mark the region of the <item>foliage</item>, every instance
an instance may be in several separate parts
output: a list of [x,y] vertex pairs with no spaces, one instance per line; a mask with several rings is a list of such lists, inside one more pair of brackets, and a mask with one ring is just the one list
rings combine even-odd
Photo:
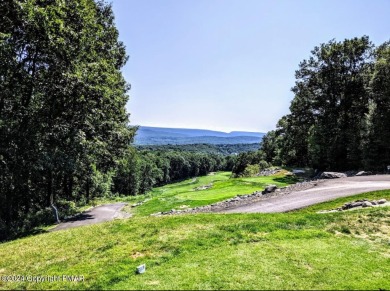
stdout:
[[206,175],[211,172],[225,170],[232,166],[232,162],[230,157],[225,157],[215,154],[209,154],[186,151],[162,150],[157,151],[147,150],[137,151],[129,147],[128,152],[119,163],[115,177],[113,179],[113,191],[125,195],[133,195],[144,194],[151,190],[153,186],[161,186],[173,182],[194,177]]
[[290,107],[291,113],[281,118],[277,125],[277,129],[268,133],[263,139],[261,148],[265,155],[267,161],[277,165],[311,166],[320,170],[348,170],[365,168],[376,170],[384,170],[385,166],[390,163],[389,146],[390,125],[388,115],[390,106],[388,77],[389,73],[389,44],[385,43],[375,50],[368,37],[364,36],[360,38],[347,39],[341,42],[331,41],[314,48],[309,59],[301,62],[296,73],[296,84],[292,89],[295,95]]
[[367,115],[366,140],[363,145],[364,153],[364,163],[368,168],[381,170],[385,169],[387,165],[390,165],[390,82],[390,42],[386,42],[375,51],[376,60],[369,84],[370,86],[371,98]]
[[[232,169],[233,176],[238,177],[243,176],[254,175],[260,171],[270,166],[270,165],[266,160],[267,153],[263,150],[259,151],[256,151],[240,153],[237,157],[235,161],[234,165]],[[249,171],[253,174],[251,174],[245,171]],[[262,143],[266,142],[264,139]],[[256,168],[257,168],[257,172],[255,173]]]
[[255,165],[247,165],[243,173],[242,174],[243,177],[250,177],[254,176],[259,173],[260,169],[259,165],[257,164]]
[[182,151],[195,152],[209,154],[219,154],[224,156],[235,155],[239,154],[239,153],[251,151],[255,151],[259,149],[258,143],[252,143],[250,144],[195,144],[173,145],[136,145],[136,148],[140,150],[163,151],[174,151],[178,152]]
[[109,193],[110,173],[134,136],[134,130],[128,127],[128,115],[124,107],[129,97],[125,94],[129,88],[121,74],[121,70],[127,59],[124,46],[118,39],[118,32],[115,27],[111,6],[91,0],[47,1],[29,0],[23,1],[12,0],[1,2],[2,20],[0,24],[0,198],[2,202],[0,206],[0,225],[6,225],[6,231],[2,231],[0,239],[20,227],[28,215],[49,207],[52,196],[55,203],[61,200],[80,202],[90,200],[95,194],[102,195]]

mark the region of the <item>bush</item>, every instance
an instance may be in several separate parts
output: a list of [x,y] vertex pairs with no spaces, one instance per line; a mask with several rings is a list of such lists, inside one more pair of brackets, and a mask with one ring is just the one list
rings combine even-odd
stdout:
[[[78,213],[77,208],[75,202],[72,201],[60,200],[55,203],[56,208],[57,208],[60,219],[63,219],[74,215]],[[53,211],[51,208],[51,212],[53,213]]]
[[270,165],[272,164],[270,164],[264,160],[261,160],[259,163],[259,170],[261,171],[266,169],[272,166]]
[[114,173],[113,172],[103,173],[96,169],[96,166],[93,165],[92,170],[93,172],[92,177],[91,194],[92,192],[94,197],[110,197],[111,193],[112,181]]
[[242,174],[243,177],[249,177],[254,176],[259,173],[260,169],[259,165],[257,164],[253,165],[247,165],[243,173]]

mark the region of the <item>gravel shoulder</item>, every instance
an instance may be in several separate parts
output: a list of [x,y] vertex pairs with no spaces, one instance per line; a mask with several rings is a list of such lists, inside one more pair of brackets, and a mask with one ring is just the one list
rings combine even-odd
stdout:
[[320,183],[312,188],[301,191],[295,191],[283,196],[276,196],[250,204],[237,207],[221,211],[224,213],[262,213],[285,212],[302,208],[315,204],[332,200],[341,197],[345,197],[372,191],[390,189],[390,175],[374,175],[370,176],[350,177],[327,180]]
[[50,231],[55,231],[87,225],[99,223],[112,220],[118,218],[125,218],[131,216],[121,211],[126,204],[127,203],[115,203],[113,204],[108,204],[96,207],[90,210],[86,211],[75,217],[66,221],[61,223]]

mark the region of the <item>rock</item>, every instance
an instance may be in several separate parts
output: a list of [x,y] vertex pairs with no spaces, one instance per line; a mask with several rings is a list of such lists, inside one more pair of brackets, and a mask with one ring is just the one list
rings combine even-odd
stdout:
[[362,207],[372,207],[373,205],[371,202],[367,201],[366,201],[362,203]]
[[301,174],[305,174],[305,170],[298,169],[294,169],[293,168],[292,173],[296,175],[299,174],[297,175]]
[[373,200],[372,202],[371,200],[372,205],[378,205],[377,201]]
[[354,202],[351,204],[351,208],[360,207],[358,206],[363,206],[364,203],[367,203],[365,202]]
[[257,176],[268,176],[273,175],[281,171],[281,169],[266,169],[264,170],[262,170],[259,174],[258,172]]
[[342,178],[347,177],[347,175],[343,173],[333,172],[324,172],[320,175],[320,179],[329,179]]
[[372,175],[372,172],[368,171],[362,171],[358,172],[355,176],[361,176]]
[[268,185],[264,190],[262,193],[265,194],[274,192],[277,188],[277,186],[275,185]]
[[385,199],[381,199],[376,201],[378,202],[376,203],[380,204],[384,204],[388,201]]
[[347,203],[343,205],[342,208],[344,210],[352,208],[352,203]]
[[158,213],[154,213],[149,216],[160,216],[164,213],[160,212],[156,212]]

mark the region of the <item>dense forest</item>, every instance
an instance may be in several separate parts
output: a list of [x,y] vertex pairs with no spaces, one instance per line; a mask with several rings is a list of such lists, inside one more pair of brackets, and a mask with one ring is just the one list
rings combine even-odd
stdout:
[[225,156],[232,155],[236,155],[245,152],[253,151],[257,151],[260,147],[260,145],[251,143],[249,144],[208,144],[202,143],[204,144],[196,144],[174,145],[142,145],[134,146],[138,149],[142,150],[163,151],[184,151],[201,153],[214,154],[219,154]]
[[333,40],[314,48],[309,59],[302,61],[296,73],[296,83],[292,90],[295,95],[290,107],[290,114],[282,117],[277,124],[276,130],[268,132],[263,139],[261,148],[265,161],[277,165],[284,165],[309,166],[319,170],[355,170],[362,169],[378,171],[384,171],[390,163],[390,41],[376,47],[370,42],[368,36],[359,38],[347,39],[341,42]]

